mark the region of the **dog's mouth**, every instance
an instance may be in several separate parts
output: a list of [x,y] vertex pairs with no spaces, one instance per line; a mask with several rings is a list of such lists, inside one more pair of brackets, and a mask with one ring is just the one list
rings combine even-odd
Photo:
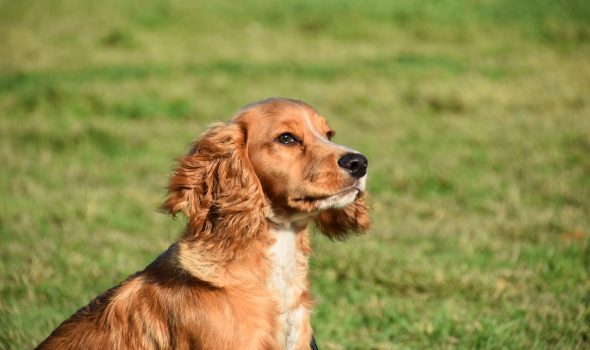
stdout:
[[351,193],[352,192],[360,192],[361,190],[356,186],[350,186],[346,188],[335,193],[322,195],[305,196],[294,198],[295,201],[300,202],[304,202],[311,203],[319,201],[326,200],[332,198],[344,196]]
[[347,206],[356,200],[360,194],[364,192],[366,185],[366,176],[361,177],[348,186],[342,189],[329,193],[323,193],[319,191],[312,193],[305,193],[299,196],[291,198],[289,201],[292,208],[304,212],[315,212],[328,209],[343,208]]
[[309,207],[314,210],[322,210],[336,208],[342,208],[352,203],[362,191],[358,186],[354,185],[334,193],[323,195],[304,196],[293,199],[294,201]]

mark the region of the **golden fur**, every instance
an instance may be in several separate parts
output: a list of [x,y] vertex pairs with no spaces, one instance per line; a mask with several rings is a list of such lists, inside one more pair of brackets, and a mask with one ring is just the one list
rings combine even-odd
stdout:
[[[169,184],[168,196],[161,209],[173,215],[183,212],[188,220],[184,233],[174,244],[147,267],[101,295],[61,324],[38,348],[51,349],[308,349],[312,333],[309,313],[312,305],[307,278],[308,258],[311,252],[307,227],[314,219],[319,230],[331,238],[343,238],[349,232],[363,232],[369,228],[369,219],[364,200],[364,178],[352,177],[337,164],[341,156],[354,151],[328,141],[334,133],[323,118],[310,106],[300,101],[285,99],[269,99],[243,108],[229,123],[215,124],[197,140],[189,153],[181,158]],[[297,142],[287,144],[277,141],[284,132],[296,136]]]

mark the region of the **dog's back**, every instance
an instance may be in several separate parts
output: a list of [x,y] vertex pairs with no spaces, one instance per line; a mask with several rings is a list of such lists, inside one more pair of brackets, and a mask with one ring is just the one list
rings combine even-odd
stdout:
[[173,255],[165,252],[144,270],[131,276],[121,284],[106,291],[65,321],[43,342],[39,345],[38,349],[196,349],[243,349],[276,348],[273,331],[273,305],[268,302],[271,298],[263,293],[264,287],[249,283],[218,288],[197,279],[176,267]]

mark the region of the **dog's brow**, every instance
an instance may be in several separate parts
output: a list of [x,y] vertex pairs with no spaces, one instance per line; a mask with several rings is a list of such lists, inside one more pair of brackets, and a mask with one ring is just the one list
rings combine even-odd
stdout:
[[287,121],[283,121],[279,124],[281,129],[283,128],[291,130],[296,130],[299,125],[299,123],[295,120],[285,120]]

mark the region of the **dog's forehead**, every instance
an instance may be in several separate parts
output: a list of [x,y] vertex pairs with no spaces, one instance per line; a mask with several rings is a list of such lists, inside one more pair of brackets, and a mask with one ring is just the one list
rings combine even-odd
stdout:
[[270,128],[276,130],[281,127],[286,128],[303,128],[315,133],[319,133],[323,134],[331,129],[324,117],[319,114],[314,108],[300,101],[292,100],[275,99],[265,101],[249,106],[241,112],[237,119],[242,119],[246,121],[251,129],[265,129]]
[[271,115],[273,122],[277,123],[296,124],[304,128],[308,128],[317,131],[322,131],[327,128],[329,128],[325,119],[314,110],[310,108],[301,106],[284,106],[287,107],[277,111]]

